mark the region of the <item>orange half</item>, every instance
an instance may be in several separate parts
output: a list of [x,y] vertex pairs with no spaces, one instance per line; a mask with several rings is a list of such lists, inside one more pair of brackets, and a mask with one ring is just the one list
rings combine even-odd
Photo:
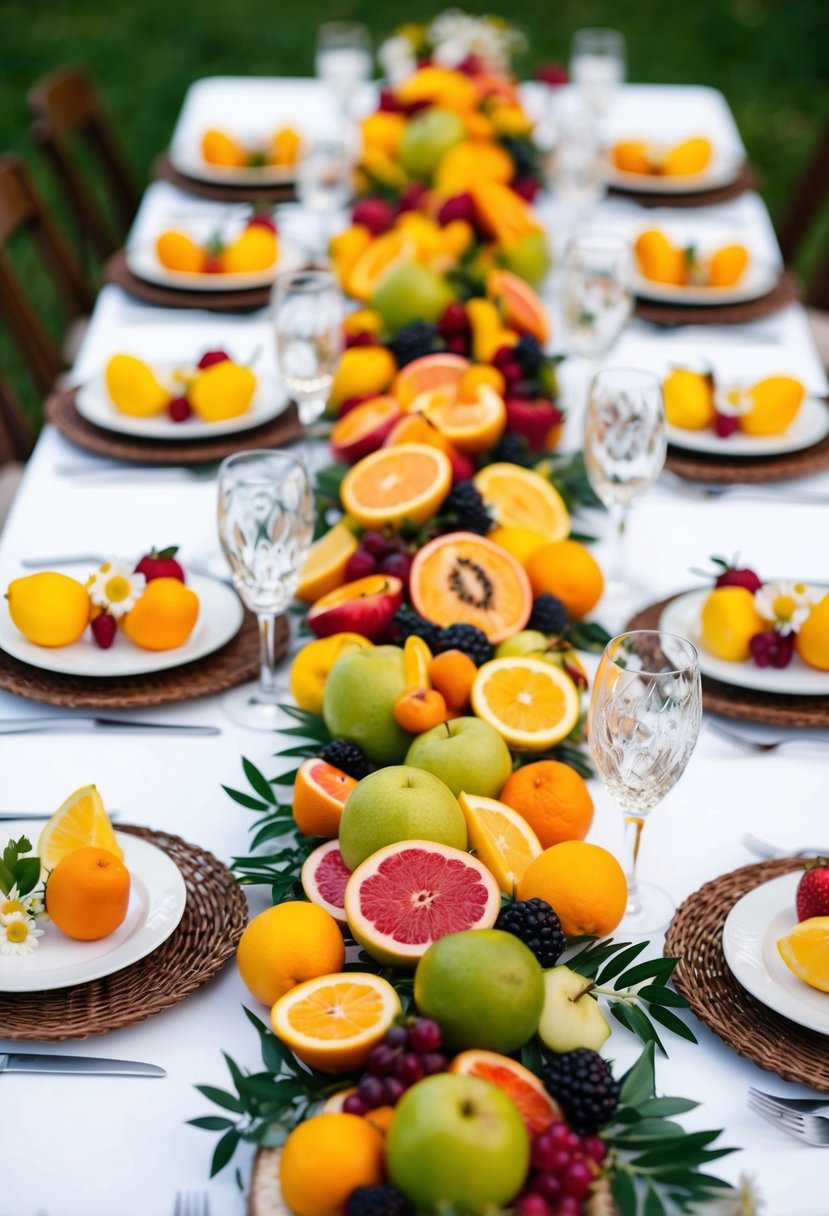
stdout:
[[345,572],[349,558],[358,547],[358,539],[344,523],[338,522],[312,545],[301,570],[299,585],[295,594],[297,599],[310,604],[346,582]]
[[474,1049],[460,1053],[451,1063],[449,1072],[461,1075],[478,1077],[491,1083],[506,1092],[518,1109],[530,1135],[537,1135],[544,1131],[553,1123],[563,1120],[563,1114],[559,1106],[547,1092],[541,1080],[527,1068],[509,1057],[488,1050]]
[[341,499],[346,510],[358,523],[368,528],[399,525],[406,521],[419,526],[434,514],[451,488],[452,466],[446,454],[433,446],[411,443],[382,448],[365,457],[349,470],[341,484]]
[[471,365],[469,360],[462,356],[449,353],[437,353],[420,357],[410,362],[399,372],[392,387],[392,393],[405,408],[420,394],[433,389],[449,387],[457,384]]
[[347,798],[357,783],[355,779],[334,766],[318,758],[311,758],[304,761],[298,770],[294,788],[293,803],[293,815],[298,827],[303,834],[331,839],[338,835],[341,815]]
[[472,711],[497,729],[509,746],[524,750],[542,750],[555,745],[568,735],[578,721],[580,709],[579,692],[570,677],[557,667],[545,661],[524,656],[516,657],[511,656],[487,662],[480,668],[471,692]]
[[299,984],[276,1001],[271,1012],[271,1025],[277,1037],[288,1046],[303,1063],[326,1073],[350,1072],[363,1066],[373,1046],[380,1041],[402,1011],[398,994],[387,981],[371,973],[350,972],[325,976]]
[[552,541],[565,539],[570,533],[570,518],[565,503],[556,489],[538,473],[504,462],[496,462],[481,469],[474,478],[474,482],[485,502],[493,511],[495,523],[502,527],[530,529]]

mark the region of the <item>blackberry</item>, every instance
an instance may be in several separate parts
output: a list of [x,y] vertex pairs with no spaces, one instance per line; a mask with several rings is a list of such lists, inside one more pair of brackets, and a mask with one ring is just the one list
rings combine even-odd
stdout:
[[422,638],[433,652],[437,651],[438,639],[442,631],[440,627],[422,617],[407,605],[403,605],[396,612],[392,622],[393,631],[396,635],[396,642],[401,645],[405,642],[406,638],[413,635]]
[[502,462],[511,463],[523,467],[529,467],[539,459],[533,455],[525,438],[520,434],[513,432],[506,432],[492,450],[489,459],[493,462]]
[[561,634],[568,624],[568,618],[567,611],[563,603],[556,597],[550,594],[544,593],[534,599],[532,611],[527,628],[550,634]]
[[555,966],[567,946],[567,939],[561,928],[559,917],[547,902],[538,897],[529,900],[513,902],[502,909],[495,923],[495,928],[508,932],[519,938],[534,954],[544,970]]
[[392,1186],[379,1185],[377,1186],[361,1186],[352,1191],[345,1205],[345,1216],[409,1216],[412,1210],[406,1199]]
[[431,648],[439,653],[451,649],[456,649],[466,653],[478,667],[491,660],[495,650],[483,631],[470,624],[457,623],[439,630],[436,646]]
[[431,354],[436,350],[437,326],[421,321],[414,321],[400,329],[390,345],[399,367],[403,367],[417,358]]
[[535,375],[544,360],[544,354],[538,339],[529,334],[523,334],[514,348],[514,356],[527,374],[531,377]]
[[560,1104],[570,1125],[580,1135],[593,1135],[611,1118],[618,1104],[620,1086],[607,1063],[598,1053],[586,1048],[582,1048],[551,1057],[544,1066],[542,1072],[544,1083],[549,1092]]
[[368,775],[372,770],[372,766],[365,755],[357,745],[345,739],[335,739],[324,747],[320,755],[323,760],[344,772],[358,781]]
[[444,502],[443,510],[457,516],[457,525],[459,529],[485,535],[491,530],[493,521],[481,495],[471,480],[463,480],[456,483]]

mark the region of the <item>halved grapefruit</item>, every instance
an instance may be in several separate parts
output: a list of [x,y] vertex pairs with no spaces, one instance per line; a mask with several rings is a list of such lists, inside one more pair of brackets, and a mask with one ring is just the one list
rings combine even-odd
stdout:
[[532,606],[532,592],[528,577],[520,563],[502,547],[474,533],[454,532],[438,537],[425,546],[416,556],[410,574],[410,596],[417,613],[443,627],[458,623],[472,624],[483,630],[491,642],[498,643],[524,628],[529,618]]
[[469,360],[465,357],[449,353],[437,353],[420,357],[410,362],[399,372],[392,386],[392,393],[405,409],[420,393],[433,389],[456,385],[471,365]]
[[474,483],[486,504],[492,508],[496,524],[505,527],[527,527],[546,537],[547,541],[564,540],[570,533],[570,519],[565,503],[556,489],[542,475],[510,463],[496,462],[481,469],[474,477]]
[[344,895],[346,886],[352,872],[345,864],[340,853],[338,840],[332,839],[319,846],[308,856],[303,864],[300,877],[303,889],[311,902],[323,908],[341,925],[347,925],[344,904]]
[[446,454],[437,448],[425,444],[407,443],[381,449],[370,454],[351,468],[343,480],[340,492],[343,505],[351,517],[367,528],[394,526],[407,522],[416,525],[422,524],[435,513],[451,488],[452,466]]
[[478,1077],[495,1085],[507,1093],[518,1109],[531,1136],[537,1135],[546,1130],[552,1123],[562,1121],[564,1117],[562,1110],[556,1102],[547,1092],[541,1080],[527,1068],[509,1057],[496,1052],[478,1049],[461,1052],[452,1062],[448,1071],[461,1075]]
[[349,927],[356,941],[381,963],[394,966],[414,966],[433,942],[448,934],[468,929],[488,928],[493,925],[500,909],[500,891],[493,877],[483,864],[467,853],[452,847],[422,840],[407,840],[387,846],[373,854],[355,870],[346,888],[345,907]]
[[357,782],[353,777],[318,757],[313,757],[304,761],[298,770],[294,788],[293,803],[293,817],[301,832],[307,835],[332,838],[338,836],[340,820],[345,802]]

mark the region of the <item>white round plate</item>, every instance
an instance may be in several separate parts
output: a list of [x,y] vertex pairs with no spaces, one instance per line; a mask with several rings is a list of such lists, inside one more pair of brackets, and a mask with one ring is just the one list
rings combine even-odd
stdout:
[[751,660],[740,662],[730,662],[717,658],[706,651],[700,641],[701,626],[700,621],[702,607],[711,589],[706,588],[683,595],[669,603],[661,614],[658,629],[686,637],[698,647],[701,674],[729,685],[783,695],[800,695],[829,696],[829,673],[809,667],[796,654],[787,668],[779,670],[771,667],[760,668]]
[[735,181],[742,167],[743,161],[737,158],[715,155],[703,172],[690,175],[673,176],[633,173],[620,170],[609,161],[606,178],[608,185],[626,190],[657,195],[700,193],[729,186]]
[[[132,880],[127,916],[116,931],[100,941],[88,942],[75,941],[67,937],[47,918],[38,921],[39,927],[45,930],[35,951],[22,957],[0,955],[0,992],[32,992],[56,989],[87,982],[115,973],[145,957],[166,941],[181,921],[186,904],[186,886],[180,871],[168,855],[153,844],[127,833],[115,832]],[[3,840],[26,834],[32,839],[31,824],[20,821],[3,824]]]
[[731,909],[723,927],[723,950],[728,965],[740,985],[766,1006],[802,1027],[829,1036],[829,995],[811,987],[792,973],[780,957],[776,943],[797,925],[795,895],[801,872],[795,871],[767,881],[746,894]]
[[635,296],[657,302],[684,305],[725,305],[746,302],[760,298],[773,290],[779,279],[780,273],[779,268],[752,259],[739,283],[731,287],[687,286],[655,282],[634,271],[633,288]]
[[[257,373],[257,386],[248,410],[240,416],[216,422],[206,422],[193,415],[182,423],[175,423],[166,412],[150,417],[137,417],[123,413],[116,408],[109,395],[103,374],[87,382],[78,389],[75,399],[76,410],[89,422],[108,431],[144,438],[166,441],[187,441],[232,434],[249,430],[271,421],[277,417],[288,407],[288,397],[284,386],[277,376],[266,373]],[[170,382],[170,377],[182,364],[154,365],[153,369],[159,381],[177,394],[181,391],[181,383]]]
[[174,271],[162,265],[157,256],[154,247],[142,245],[127,248],[126,257],[128,269],[137,277],[157,285],[201,292],[228,292],[260,288],[272,285],[277,274],[298,269],[304,264],[305,258],[297,248],[279,239],[279,255],[276,262],[266,269],[254,272],[205,274]]
[[[0,609],[0,648],[13,657],[32,666],[56,673],[101,679],[153,673],[189,663],[216,651],[235,636],[243,622],[243,607],[235,592],[226,584],[217,580],[187,575],[187,583],[199,597],[199,615],[192,633],[185,644],[172,650],[154,652],[137,647],[120,630],[109,650],[99,649],[87,628],[79,641],[65,647],[51,648],[38,646],[24,637],[13,623],[5,606]],[[89,564],[63,567],[60,571],[83,582],[91,571]]]
[[174,145],[170,148],[169,157],[171,166],[181,174],[206,183],[230,186],[253,186],[288,185],[296,180],[296,166],[265,165],[258,167],[236,167],[215,165],[204,160],[199,148],[188,143],[181,145]]
[[829,404],[813,397],[806,397],[793,421],[784,433],[771,436],[751,436],[738,431],[725,439],[719,438],[712,429],[690,430],[667,424],[666,431],[669,444],[686,450],[723,457],[761,457],[786,454],[808,448],[822,441],[829,433]]

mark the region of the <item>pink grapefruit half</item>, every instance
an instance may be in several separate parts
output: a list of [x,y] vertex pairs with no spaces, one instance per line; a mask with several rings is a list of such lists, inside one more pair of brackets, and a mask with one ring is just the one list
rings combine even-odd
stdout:
[[303,889],[311,902],[321,907],[343,926],[347,925],[344,903],[345,888],[352,872],[347,868],[340,852],[338,840],[334,839],[326,842],[309,854],[302,866],[300,878]]

